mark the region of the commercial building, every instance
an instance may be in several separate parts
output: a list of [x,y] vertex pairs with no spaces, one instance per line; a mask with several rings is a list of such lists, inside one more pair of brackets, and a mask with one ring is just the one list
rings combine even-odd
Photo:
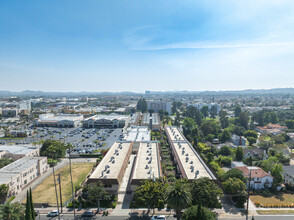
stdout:
[[132,125],[137,126],[139,123],[139,121],[141,117],[140,113],[133,113],[131,116],[130,120],[129,121],[129,125],[132,126]]
[[57,115],[49,113],[50,114],[43,114],[38,117],[40,118],[36,120],[35,123],[36,126],[45,127],[74,127],[78,126],[83,119],[83,116],[81,115],[67,114],[57,114]]
[[2,110],[2,117],[14,117],[18,116],[19,110],[15,108],[5,108],[3,109]]
[[172,149],[172,154],[175,159],[177,171],[181,177],[190,180],[194,180],[198,179],[202,177],[206,177],[213,181],[217,179],[202,159],[180,131],[178,127],[172,126],[166,126],[165,129],[170,145]]
[[22,191],[24,187],[25,187],[37,178],[47,171],[49,167],[47,163],[47,158],[45,157],[24,157],[0,169],[0,185],[5,184],[9,186],[9,196],[15,195]]
[[153,110],[158,113],[159,111],[160,110],[167,111],[170,116],[171,112],[171,104],[170,102],[154,101],[147,101],[147,110]]
[[141,124],[143,126],[148,126],[151,130],[155,130],[156,131],[160,130],[161,126],[160,118],[158,113],[152,113],[150,117],[150,113],[144,113],[142,117]]
[[123,115],[111,114],[109,115],[95,115],[91,117],[88,118],[81,123],[83,123],[83,127],[88,128],[122,128],[127,124],[129,119],[130,119],[130,116],[126,115]]
[[5,152],[5,157],[9,157],[15,160],[17,160],[24,157],[35,157],[39,156],[40,149],[39,147],[41,146],[36,146],[29,144],[25,145],[0,145],[0,151],[1,151]]

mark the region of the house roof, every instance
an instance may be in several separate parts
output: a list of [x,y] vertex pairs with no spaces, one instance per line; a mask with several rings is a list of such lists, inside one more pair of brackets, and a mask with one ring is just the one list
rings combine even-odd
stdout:
[[259,148],[244,148],[243,151],[245,156],[249,151],[252,156],[253,153],[253,156],[258,156],[263,154],[264,152],[265,151]]
[[236,169],[238,169],[242,171],[244,176],[249,177],[250,173],[251,170],[251,178],[262,178],[267,176],[271,176],[270,177],[272,176],[260,168],[258,167],[250,167],[244,166],[242,167],[236,167]]
[[283,173],[285,173],[293,177],[294,175],[294,166],[283,166],[283,171],[284,169]]

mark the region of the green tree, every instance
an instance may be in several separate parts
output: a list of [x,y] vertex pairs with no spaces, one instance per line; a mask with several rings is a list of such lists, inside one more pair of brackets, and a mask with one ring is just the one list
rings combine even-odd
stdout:
[[147,103],[145,98],[140,98],[137,103],[137,110],[142,112],[143,113],[147,111]]
[[222,146],[220,149],[219,154],[224,156],[228,156],[232,154],[231,148],[229,146],[225,145],[226,146]]
[[210,114],[213,119],[214,117],[215,119],[215,117],[217,114],[217,109],[216,105],[214,105],[211,107]]
[[271,174],[273,177],[274,178],[273,185],[276,187],[282,184],[283,182],[283,176],[282,174],[283,170],[283,166],[280,164],[275,164],[275,165],[271,173]]
[[223,143],[228,142],[226,141],[230,141],[231,137],[231,134],[229,130],[230,129],[225,128],[227,129],[225,129],[221,132],[219,136],[219,140]]
[[275,157],[270,157],[267,159],[262,161],[262,162],[261,166],[264,171],[269,172],[269,171],[272,172],[276,164],[278,164],[278,159]]
[[182,180],[178,180],[168,187],[166,195],[166,199],[168,206],[175,210],[177,218],[177,220],[180,220],[181,218],[181,211],[189,207],[192,201],[192,198],[191,193],[188,186],[186,182]]
[[183,132],[185,136],[186,136],[190,135],[192,130],[196,125],[195,120],[194,122],[193,118],[190,118],[188,117],[184,119],[183,122]]
[[52,155],[49,149],[49,148],[51,145],[54,149],[54,158],[61,158],[65,157],[66,146],[65,144],[55,140],[46,140],[43,144],[40,150],[40,155],[43,156],[52,157]]
[[201,108],[201,112],[205,118],[207,117],[209,113],[208,106],[204,106]]
[[103,183],[100,181],[96,181],[98,182],[95,182],[87,184],[83,190],[83,192],[85,192],[89,201],[93,203],[97,203],[97,211],[100,212],[100,201],[102,198],[102,196],[106,194]]
[[237,147],[236,154],[236,161],[242,161],[243,159],[244,154],[243,151],[242,147]]
[[239,121],[240,125],[246,129],[246,130],[248,129],[249,117],[246,112],[241,112],[239,116]]
[[1,204],[5,202],[7,198],[9,190],[9,186],[5,184],[1,184],[3,185],[0,185],[0,202]]
[[243,176],[243,172],[241,170],[234,168],[228,171],[222,176],[221,180],[224,181],[225,181],[230,178],[237,178],[243,181],[244,182],[246,182],[246,178]]
[[206,208],[201,206],[192,206],[188,208],[187,208],[183,214],[182,217],[183,220],[215,220],[217,219],[215,214],[213,212]]
[[26,203],[25,214],[25,220],[33,220],[32,218],[32,214],[31,210],[32,212],[30,201],[30,197],[28,189],[27,191]]
[[183,112],[183,116],[193,118],[197,125],[200,126],[202,122],[203,116],[203,115],[196,107],[192,106],[188,106],[188,107],[184,113]]
[[142,204],[143,206],[148,208],[148,214],[151,208],[152,209],[154,214],[154,209],[159,207],[161,202],[163,202],[163,199],[165,194],[166,188],[166,184],[160,179],[152,180],[154,179],[150,179],[143,181],[143,183],[139,186],[136,189],[134,197],[134,201],[138,204]]
[[232,177],[234,178],[229,178],[223,182],[223,187],[226,193],[236,195],[240,194],[243,190],[244,192],[246,187],[244,182],[238,178]]
[[35,220],[35,213],[33,201],[32,196],[32,192],[30,187],[29,191],[30,201],[30,205],[32,216],[32,220]]
[[255,143],[256,143],[257,139],[252,137],[248,137],[247,139],[249,143],[250,147],[251,146]]
[[172,114],[175,114],[177,111],[177,104],[174,100],[172,104],[172,108],[171,111],[172,109]]
[[23,220],[25,217],[25,208],[21,204],[17,202],[15,203],[8,202],[4,205],[0,205],[0,219],[11,220]]
[[286,120],[285,122],[287,127],[289,128],[287,129],[294,129],[294,120],[289,119],[291,120]]
[[0,169],[4,167],[13,162],[13,160],[12,159],[7,157],[4,157],[0,159]]
[[219,201],[219,196],[220,198],[223,194],[222,190],[213,182],[211,182],[209,178],[205,177],[197,179],[191,186],[192,200],[193,205],[201,205],[208,208],[220,208],[222,207],[220,202]]
[[240,105],[236,106],[234,110],[235,116],[236,118],[240,116],[241,111],[242,111],[240,106],[238,106]]
[[204,135],[205,137],[209,134],[213,134],[216,138],[217,137],[221,130],[220,125],[214,120],[209,119],[204,121],[203,122],[200,127],[200,129]]

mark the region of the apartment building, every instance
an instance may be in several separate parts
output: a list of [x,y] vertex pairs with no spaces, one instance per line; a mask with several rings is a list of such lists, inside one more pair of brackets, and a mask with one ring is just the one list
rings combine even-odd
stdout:
[[24,157],[0,169],[0,185],[5,184],[9,186],[9,196],[15,195],[22,191],[25,187],[48,170],[49,166],[47,163],[47,157]]

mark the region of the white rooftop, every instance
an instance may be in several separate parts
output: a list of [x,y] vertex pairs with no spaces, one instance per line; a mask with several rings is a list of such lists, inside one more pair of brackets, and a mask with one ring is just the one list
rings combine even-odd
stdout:
[[2,173],[18,173],[22,172],[35,165],[36,165],[39,160],[42,159],[47,158],[45,157],[24,157],[20,159],[0,169],[0,175],[1,177]]
[[167,127],[166,128],[166,129],[171,139],[171,141],[182,141],[186,140],[183,134],[180,132],[178,127],[174,126],[169,126]]
[[0,151],[4,151],[14,154],[26,154],[33,150],[37,149],[38,147],[31,144],[28,144],[24,145],[0,145]]
[[148,127],[144,126],[132,126],[127,129],[126,128],[126,133],[124,137],[124,140],[127,141],[150,141],[151,139],[151,135],[149,130]]
[[131,146],[131,142],[125,142],[119,143],[121,142],[115,142],[108,152],[99,164],[89,179],[118,179],[118,176],[120,172],[120,170],[125,160],[127,154]]
[[129,118],[131,116],[127,115],[112,114],[106,115],[102,114],[100,115],[95,115],[88,118],[85,120],[102,120],[100,119],[109,120],[125,120]]
[[39,120],[45,122],[51,122],[67,120],[72,121],[81,121],[83,118],[84,117],[80,115],[70,114],[60,114],[54,115],[56,114],[47,113],[49,114],[43,114],[39,116]]
[[177,156],[178,156],[183,168],[187,179],[198,179],[202,177],[207,177],[212,180],[212,177],[210,173],[208,173],[206,165],[204,163],[200,157],[192,147],[189,142],[185,141],[186,142],[181,142],[173,143],[176,151]]
[[142,179],[157,178],[161,176],[160,169],[160,156],[158,150],[158,146],[156,142],[141,142],[138,150],[135,168],[133,173],[133,179]]

